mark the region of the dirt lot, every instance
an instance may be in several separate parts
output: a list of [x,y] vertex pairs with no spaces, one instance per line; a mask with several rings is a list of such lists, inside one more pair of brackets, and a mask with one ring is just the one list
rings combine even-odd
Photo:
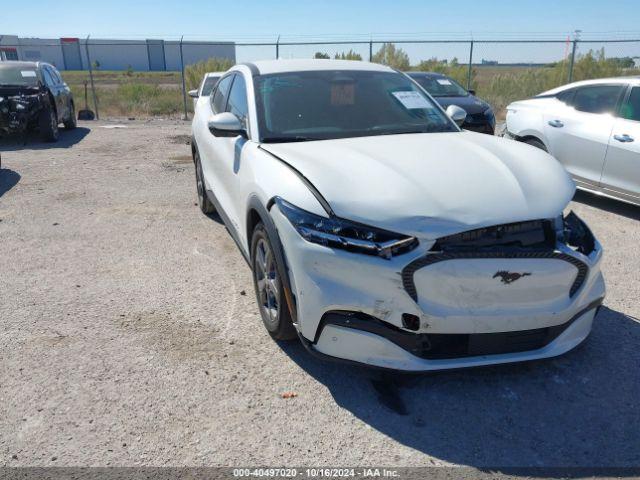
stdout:
[[[108,129],[109,123],[85,123],[54,146],[31,140],[24,148],[4,142],[0,181],[0,465],[158,465],[299,465],[360,466],[465,465],[479,468],[521,466],[640,466],[640,273],[640,209],[580,193],[571,205],[590,225],[606,249],[603,267],[609,294],[589,340],[570,354],[550,361],[412,377],[382,377],[367,370],[321,362],[309,356],[299,343],[280,345],[270,340],[261,323],[253,295],[250,271],[219,219],[202,216],[196,205],[193,168],[185,139],[190,127],[181,121],[126,122],[126,128]],[[283,392],[297,392],[296,398],[282,399]]]

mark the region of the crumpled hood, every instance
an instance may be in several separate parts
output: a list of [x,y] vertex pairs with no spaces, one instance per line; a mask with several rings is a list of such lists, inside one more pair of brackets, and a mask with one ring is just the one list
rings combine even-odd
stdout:
[[300,172],[318,189],[338,216],[399,232],[434,239],[441,236],[479,227],[535,219],[553,218],[560,214],[574,194],[575,186],[563,167],[552,157],[539,149],[515,141],[469,132],[454,132],[381,136],[279,144],[263,144],[262,148],[279,157]]
[[0,85],[0,96],[5,97],[23,95],[29,96],[32,95],[36,95],[40,93],[39,87],[29,86],[24,86],[10,85],[12,86],[4,85]]

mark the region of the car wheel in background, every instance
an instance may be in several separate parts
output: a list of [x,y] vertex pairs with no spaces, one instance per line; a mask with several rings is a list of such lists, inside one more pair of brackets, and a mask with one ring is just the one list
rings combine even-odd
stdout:
[[211,214],[215,212],[215,207],[208,197],[206,193],[206,189],[199,155],[196,151],[195,156],[195,171],[197,191],[198,199],[198,203],[201,210],[204,214]]
[[76,128],[77,126],[77,120],[74,105],[73,103],[70,103],[69,110],[69,118],[63,122],[66,130],[72,130]]
[[546,152],[548,151],[545,145],[539,140],[535,138],[532,138],[524,140],[524,143],[526,143],[542,150]]
[[40,132],[43,140],[49,142],[56,142],[59,137],[58,122],[56,112],[50,105],[46,105],[40,113],[39,124]]
[[264,226],[261,222],[254,228],[251,244],[251,264],[256,297],[262,319],[265,326],[271,337],[277,340],[292,340],[297,336],[284,295],[282,279],[282,273],[278,267],[271,242]]

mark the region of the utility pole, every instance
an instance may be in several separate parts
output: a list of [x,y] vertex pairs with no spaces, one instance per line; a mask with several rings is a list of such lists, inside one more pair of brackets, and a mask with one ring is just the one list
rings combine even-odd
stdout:
[[580,30],[574,30],[574,38],[572,44],[572,51],[570,59],[569,69],[568,76],[568,83],[571,83],[573,80],[573,72],[574,66],[577,47],[577,44],[580,40],[580,35],[582,31]]
[[184,121],[188,120],[187,107],[186,88],[184,68],[183,53],[183,36],[181,36],[180,43],[180,57],[181,69],[182,91],[183,96],[184,116]]
[[92,70],[92,64],[89,51],[89,41],[90,35],[88,35],[85,42],[85,46],[87,58],[91,86],[92,92],[92,96],[94,105],[96,120],[99,120],[99,115],[97,99],[96,95],[93,75]]
[[469,62],[468,66],[467,85],[467,90],[471,89],[472,69],[473,54],[474,42],[472,39],[470,42]]

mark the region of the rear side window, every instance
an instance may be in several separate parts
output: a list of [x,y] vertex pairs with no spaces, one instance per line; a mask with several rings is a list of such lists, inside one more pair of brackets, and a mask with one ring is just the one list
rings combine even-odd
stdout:
[[612,113],[616,110],[616,106],[621,93],[623,89],[623,85],[595,85],[582,87],[576,89],[572,104],[577,111],[599,114]]
[[246,119],[248,114],[248,110],[246,90],[246,85],[242,74],[237,74],[229,95],[229,100],[227,110],[237,116],[242,122],[246,129]]
[[556,96],[556,98],[567,105],[571,105],[573,104],[573,100],[575,93],[575,89],[570,89],[559,93]]
[[45,81],[46,84],[50,87],[54,87],[57,83],[56,79],[54,77],[51,72],[47,67],[43,67],[43,74]]
[[629,97],[622,106],[621,111],[621,117],[629,120],[640,121],[640,87],[632,87]]
[[226,106],[230,88],[233,79],[233,75],[229,75],[221,80],[218,85],[215,91],[212,102],[212,109],[215,114],[220,113],[225,111]]
[[63,82],[61,77],[58,71],[55,67],[48,67],[52,76],[56,82],[57,84],[61,85]]

